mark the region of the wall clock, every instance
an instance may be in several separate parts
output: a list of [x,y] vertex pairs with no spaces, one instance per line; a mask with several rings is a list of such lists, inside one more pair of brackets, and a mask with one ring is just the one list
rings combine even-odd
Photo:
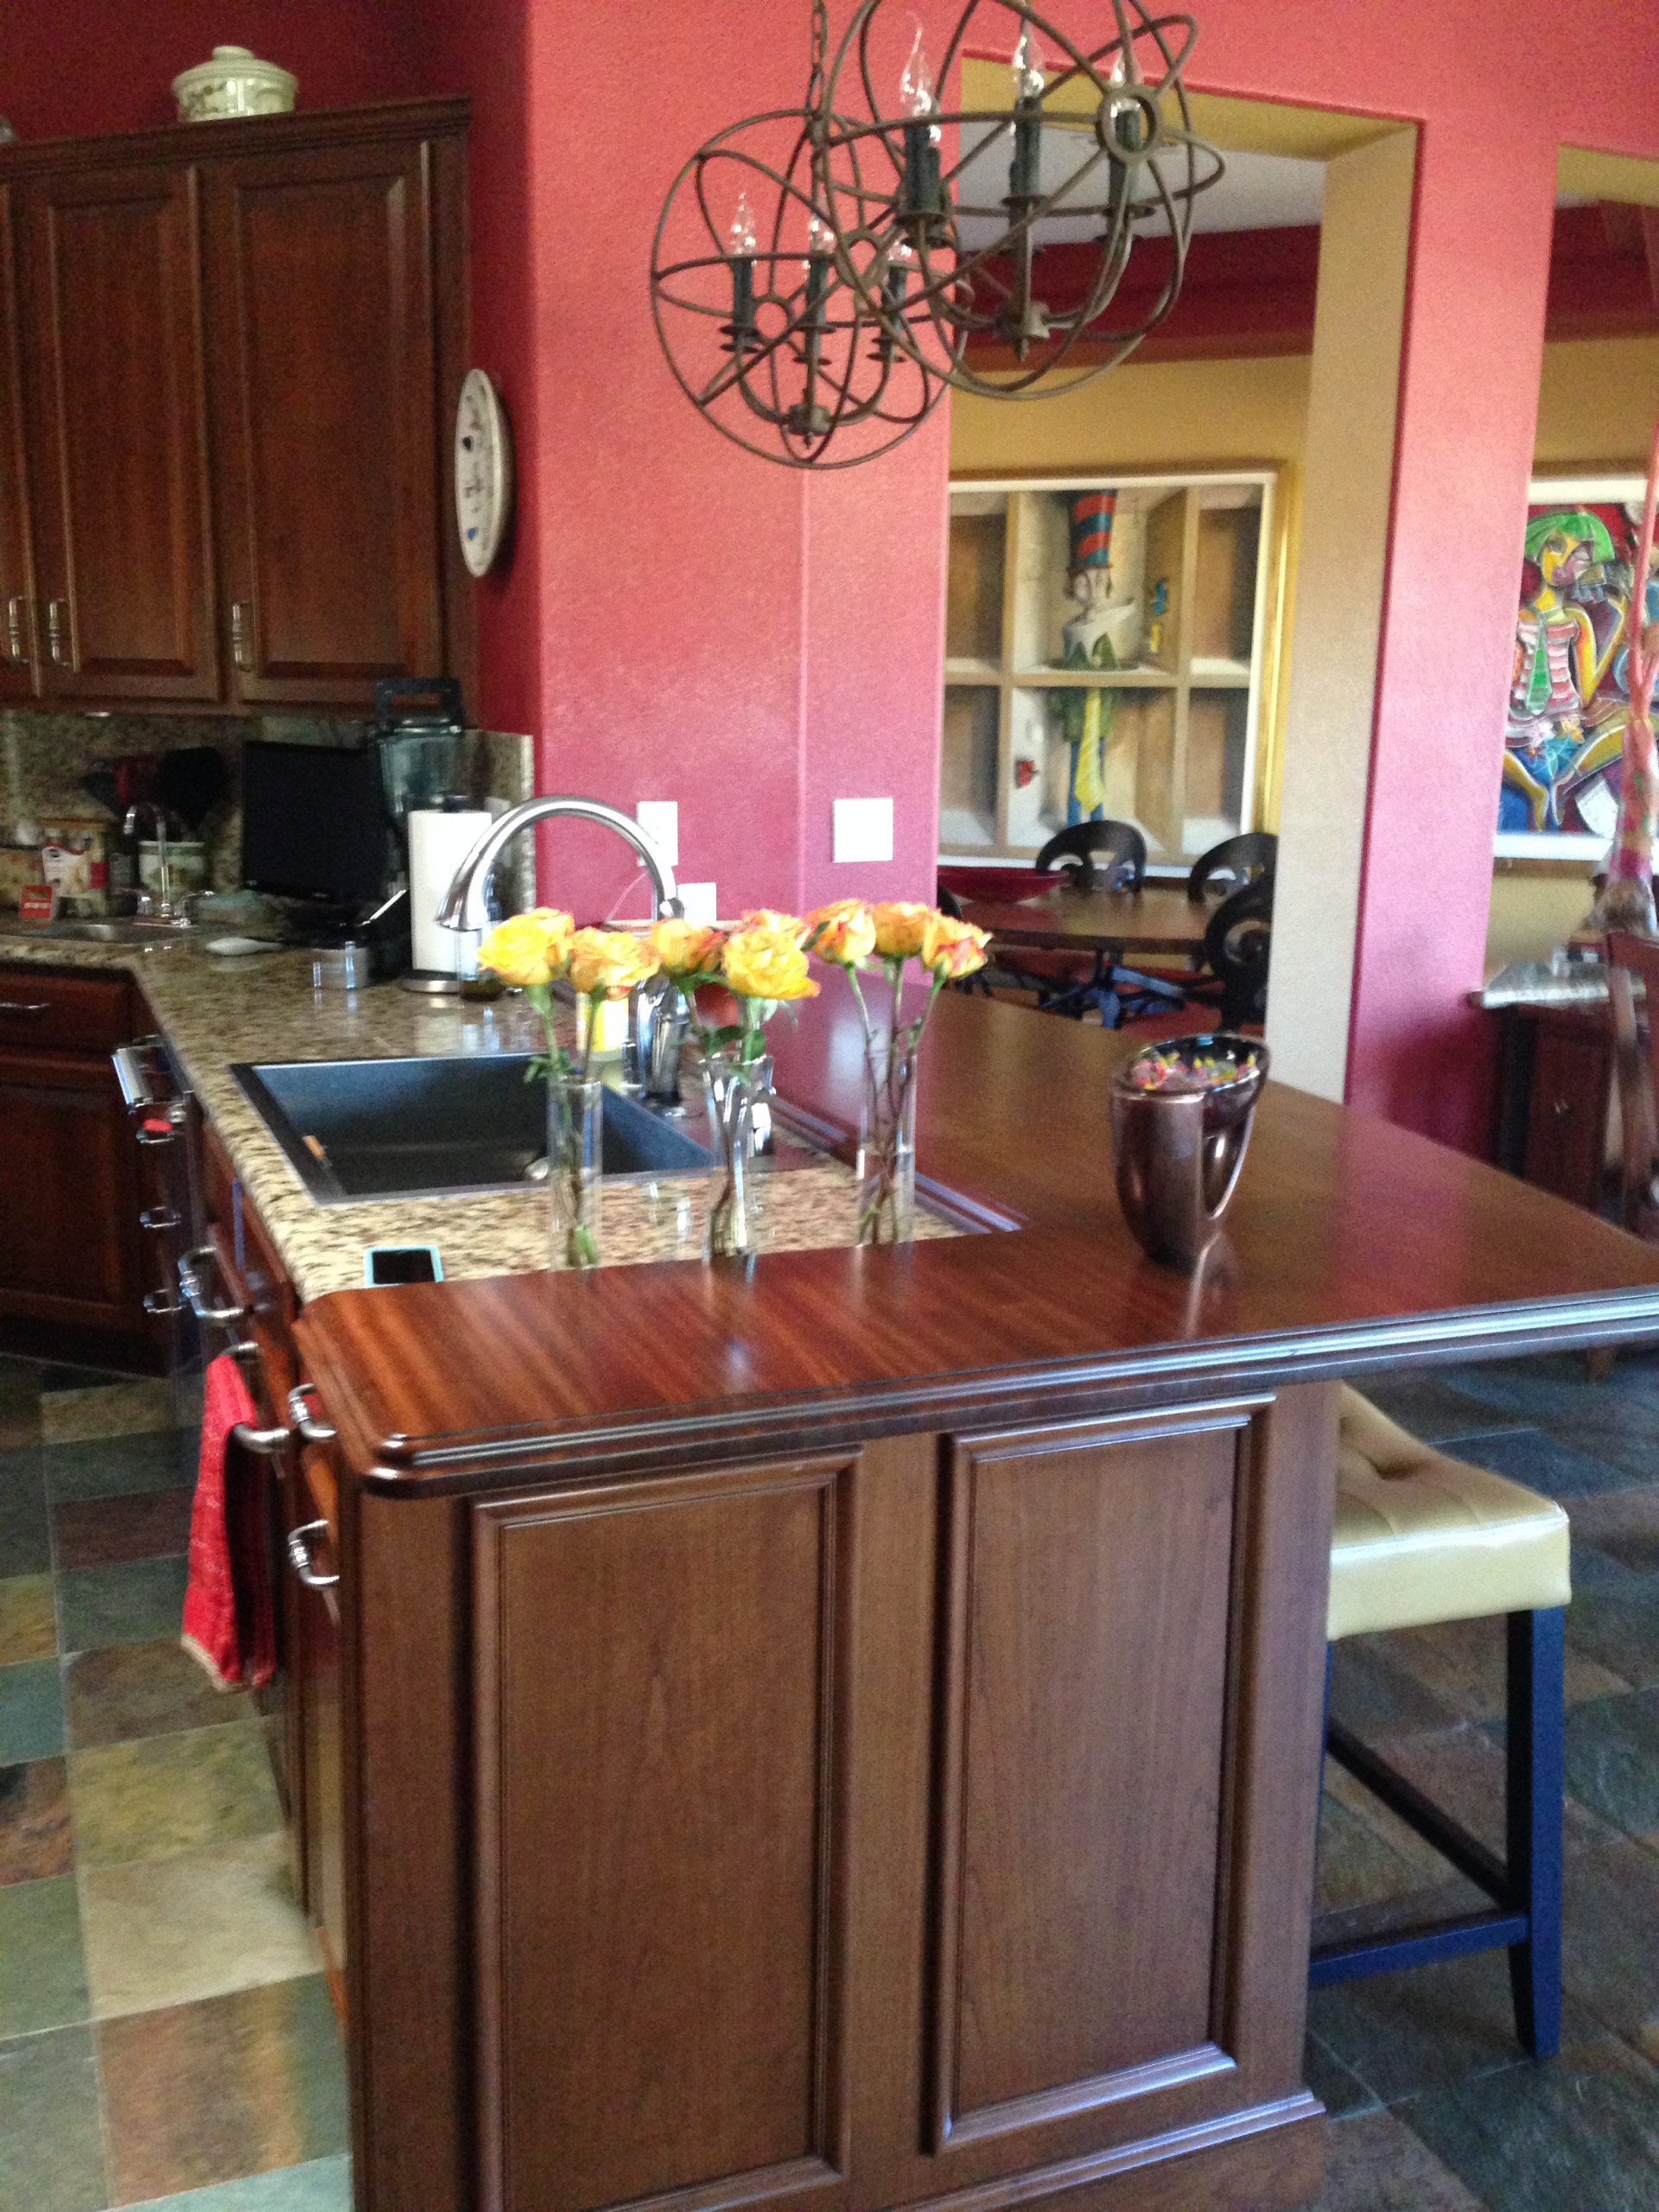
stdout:
[[470,574],[481,577],[493,566],[500,550],[512,507],[513,480],[512,442],[508,421],[491,379],[484,371],[474,367],[463,380],[457,410],[454,447],[455,507],[463,557]]

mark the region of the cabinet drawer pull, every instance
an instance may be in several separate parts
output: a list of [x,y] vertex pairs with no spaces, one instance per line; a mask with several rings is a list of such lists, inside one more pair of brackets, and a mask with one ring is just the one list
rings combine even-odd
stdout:
[[285,1424],[262,1429],[238,1423],[231,1432],[232,1438],[243,1448],[264,1456],[277,1456],[291,1440],[292,1432]]
[[252,664],[251,645],[251,625],[249,617],[249,610],[243,601],[232,601],[230,609],[232,659],[238,670],[251,671]]
[[0,1014],[35,1015],[50,1011],[50,1001],[27,1002],[0,1000]]
[[29,657],[26,642],[25,622],[27,601],[22,595],[12,595],[7,601],[7,628],[10,658],[14,664],[26,665]]
[[143,1301],[144,1311],[154,1318],[175,1318],[184,1310],[181,1303],[171,1299],[170,1294],[163,1290],[145,1294]]
[[153,1233],[166,1233],[180,1227],[181,1217],[175,1210],[163,1207],[146,1210],[140,1214],[139,1224],[141,1230]]
[[48,601],[48,626],[50,658],[54,665],[72,670],[75,664],[69,602],[66,600],[54,598]]
[[289,1531],[286,1541],[289,1561],[299,1580],[311,1589],[324,1589],[338,1585],[340,1574],[325,1575],[318,1573],[312,1564],[311,1544],[317,1537],[327,1534],[328,1523],[321,1518]]
[[245,1304],[210,1305],[203,1282],[203,1270],[213,1264],[216,1255],[212,1246],[202,1246],[184,1254],[176,1263],[179,1282],[184,1299],[199,1321],[207,1325],[226,1327],[234,1325],[247,1319],[251,1310]]
[[136,1141],[141,1147],[157,1147],[170,1144],[176,1141],[177,1132],[174,1127],[156,1128],[144,1126],[137,1132]]
[[296,1433],[307,1444],[321,1445],[334,1441],[338,1432],[327,1423],[311,1419],[307,1408],[308,1396],[315,1391],[315,1384],[302,1382],[289,1391],[288,1404]]

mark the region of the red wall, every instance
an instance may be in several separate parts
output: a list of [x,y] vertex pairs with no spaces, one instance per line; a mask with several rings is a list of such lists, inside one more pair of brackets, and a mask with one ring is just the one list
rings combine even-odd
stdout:
[[398,0],[62,0],[60,5],[9,0],[0,13],[0,107],[21,138],[29,140],[145,129],[177,120],[169,86],[175,74],[208,59],[215,44],[240,44],[292,71],[300,79],[298,104],[308,108],[333,108],[425,92],[408,27],[409,9]]

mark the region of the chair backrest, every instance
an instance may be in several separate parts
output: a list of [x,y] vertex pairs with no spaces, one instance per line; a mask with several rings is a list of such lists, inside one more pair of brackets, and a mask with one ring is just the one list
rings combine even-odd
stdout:
[[1039,896],[1050,887],[1038,875],[1034,868],[946,863],[938,867],[937,881],[940,891],[950,893],[957,900],[1015,903]]
[[[1659,1193],[1656,1192],[1656,1161],[1659,1160],[1659,1118],[1656,1108],[1656,1092],[1659,1088],[1659,1059],[1656,1059],[1656,1012],[1659,1012],[1659,943],[1623,931],[1605,936],[1603,949],[1607,976],[1621,1124],[1621,1217],[1626,1229],[1653,1237],[1659,1230]],[[1643,984],[1646,1007],[1638,1007],[1637,982]]]
[[1236,835],[1213,846],[1193,864],[1187,880],[1187,897],[1195,903],[1226,898],[1249,881],[1274,875],[1276,863],[1277,838],[1272,832],[1258,831]]
[[1269,876],[1246,884],[1217,907],[1206,927],[1204,947],[1205,961],[1222,985],[1221,1020],[1225,1028],[1264,1020],[1270,958],[1274,880]]
[[960,921],[963,918],[961,904],[956,894],[940,880],[937,885],[937,905],[941,913],[952,919]]
[[1110,888],[1139,891],[1144,876],[1147,855],[1144,837],[1133,823],[1113,820],[1101,820],[1071,824],[1049,839],[1038,853],[1034,866],[1039,874],[1050,874],[1057,861],[1065,863],[1084,885],[1092,887],[1097,880],[1093,856],[1104,852],[1113,863],[1106,874]]

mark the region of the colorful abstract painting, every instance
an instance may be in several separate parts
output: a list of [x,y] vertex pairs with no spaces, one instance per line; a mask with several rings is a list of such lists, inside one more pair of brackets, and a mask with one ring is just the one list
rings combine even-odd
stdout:
[[[1571,838],[1573,851],[1610,842],[1617,823],[1622,745],[1629,710],[1627,639],[1643,485],[1632,479],[1533,486],[1525,532],[1497,823],[1500,851],[1548,850],[1554,842]],[[1647,585],[1647,620],[1659,619],[1659,582]]]

